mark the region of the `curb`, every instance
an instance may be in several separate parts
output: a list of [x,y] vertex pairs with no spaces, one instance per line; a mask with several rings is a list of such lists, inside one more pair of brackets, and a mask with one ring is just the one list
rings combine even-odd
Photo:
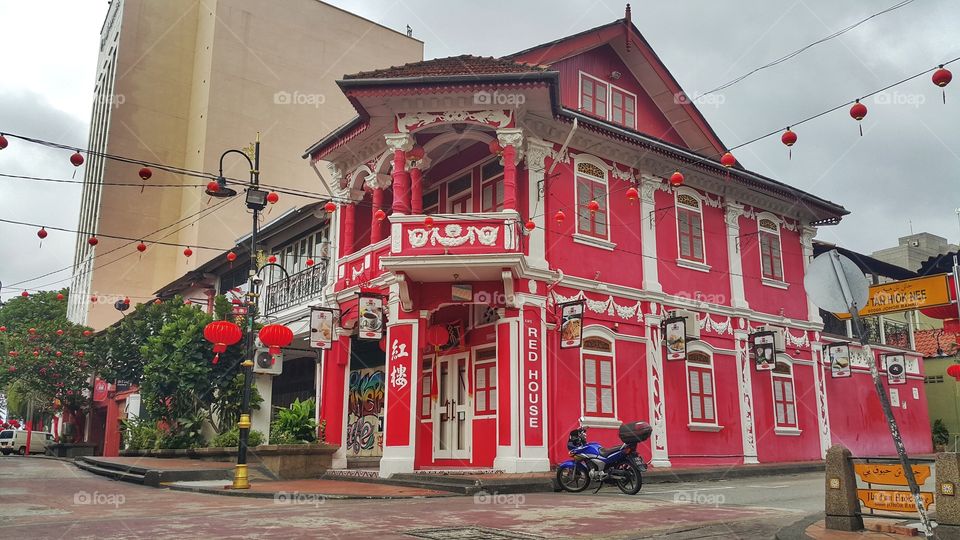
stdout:
[[246,491],[186,486],[171,484],[162,484],[157,487],[175,491],[190,492],[209,495],[269,499],[276,500],[279,493],[294,493],[305,496],[320,497],[322,501],[326,499],[335,500],[399,500],[456,497],[460,495],[454,493],[429,495],[332,495],[320,493],[294,491],[290,492],[283,491],[273,492]]
[[810,538],[805,532],[808,527],[820,520],[824,519],[824,513],[820,513],[812,514],[804,517],[794,523],[780,529],[775,536],[776,540],[806,540]]

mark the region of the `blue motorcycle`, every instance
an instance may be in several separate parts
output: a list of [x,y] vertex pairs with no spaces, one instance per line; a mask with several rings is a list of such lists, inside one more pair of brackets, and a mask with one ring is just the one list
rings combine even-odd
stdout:
[[558,485],[565,491],[574,492],[583,492],[594,482],[599,482],[594,494],[605,484],[615,484],[625,494],[636,495],[642,487],[642,472],[647,469],[646,463],[636,450],[637,444],[648,439],[652,432],[652,427],[646,422],[623,423],[618,430],[618,435],[623,444],[610,447],[602,447],[599,443],[593,442],[588,443],[586,437],[586,428],[581,425],[570,433],[567,446],[572,458],[558,465],[556,475]]

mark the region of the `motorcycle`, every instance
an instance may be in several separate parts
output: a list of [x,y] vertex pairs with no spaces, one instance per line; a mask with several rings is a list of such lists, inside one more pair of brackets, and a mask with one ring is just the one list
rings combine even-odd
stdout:
[[587,442],[586,429],[581,422],[577,429],[571,430],[567,444],[571,459],[558,465],[556,475],[558,485],[565,491],[577,493],[584,491],[594,482],[599,482],[594,494],[605,484],[615,484],[624,494],[633,495],[638,493],[642,486],[642,472],[647,470],[647,465],[636,449],[638,444],[648,439],[652,432],[652,427],[646,422],[623,423],[618,430],[618,435],[623,444],[610,447],[602,447],[598,442]]

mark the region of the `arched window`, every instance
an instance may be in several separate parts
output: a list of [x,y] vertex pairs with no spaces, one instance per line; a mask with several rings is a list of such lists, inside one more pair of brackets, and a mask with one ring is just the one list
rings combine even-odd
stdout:
[[771,374],[773,397],[773,403],[775,415],[775,428],[794,430],[799,428],[797,419],[795,397],[794,379],[791,364],[783,361],[777,361],[774,369]]
[[690,424],[701,424],[713,425],[717,424],[713,369],[711,358],[706,352],[689,352],[686,360],[689,403],[689,416]]
[[613,344],[605,338],[592,336],[584,338],[581,351],[582,361],[583,392],[582,399],[583,406],[582,411],[584,417],[615,417],[615,386]]
[[[608,172],[606,167],[601,161],[584,156],[578,156],[575,163],[576,175],[577,209],[577,233],[604,240],[609,240],[607,193],[608,185],[607,176]],[[600,208],[595,212],[590,211],[588,206],[590,202],[596,200]]]
[[760,247],[761,265],[762,274],[763,278],[781,282],[784,280],[783,275],[783,268],[781,250],[780,223],[775,217],[768,215],[762,214],[758,216],[758,231]]
[[679,253],[680,259],[697,263],[705,263],[703,231],[702,201],[693,190],[677,190],[675,195]]

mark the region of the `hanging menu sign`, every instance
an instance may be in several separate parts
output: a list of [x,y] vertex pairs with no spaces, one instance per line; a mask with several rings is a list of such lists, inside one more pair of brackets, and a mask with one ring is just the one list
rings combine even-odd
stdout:
[[365,293],[360,295],[358,305],[359,309],[358,318],[358,338],[365,340],[380,340],[383,336],[383,297],[379,295]]
[[582,325],[584,310],[584,300],[559,304],[561,312],[561,322],[560,326],[561,338],[560,349],[579,348],[582,342]]
[[326,308],[318,308],[311,311],[310,324],[310,344],[312,348],[326,349],[330,349],[332,345],[334,330],[334,315],[333,310]]
[[686,356],[686,329],[685,318],[681,317],[667,319],[664,323],[664,333],[666,342],[667,356],[667,360],[684,360]]
[[775,336],[773,332],[759,332],[754,334],[753,347],[757,371],[769,371],[774,369],[776,362],[775,357],[776,353],[775,342]]
[[827,347],[827,353],[831,369],[831,374],[833,378],[843,378],[850,377],[852,373],[851,369],[850,354],[850,349],[848,344],[835,344]]
[[901,355],[888,355],[884,356],[887,374],[888,384],[895,385],[906,384],[905,356]]

